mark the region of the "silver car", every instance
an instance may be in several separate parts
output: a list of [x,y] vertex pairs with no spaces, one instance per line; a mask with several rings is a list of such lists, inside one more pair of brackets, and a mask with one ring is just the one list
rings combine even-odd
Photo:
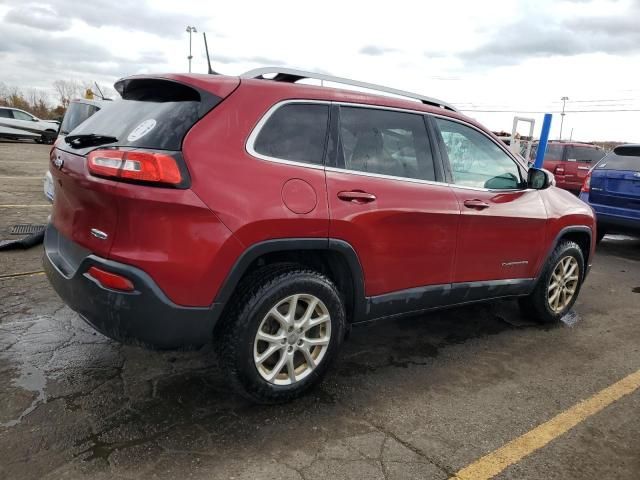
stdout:
[[53,143],[57,135],[59,124],[57,121],[47,120],[42,120],[27,112],[16,108],[6,107],[0,107],[0,137],[14,139],[21,139],[30,138],[38,142],[47,143]]

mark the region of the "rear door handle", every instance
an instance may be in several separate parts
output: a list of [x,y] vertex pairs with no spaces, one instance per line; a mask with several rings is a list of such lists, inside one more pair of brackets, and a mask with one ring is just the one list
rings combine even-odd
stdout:
[[342,191],[337,194],[338,198],[341,200],[358,204],[370,203],[376,200],[376,195],[362,191],[356,190],[354,191]]
[[488,208],[489,208],[489,204],[481,200],[477,199],[469,199],[471,200],[466,200],[463,202],[465,207],[478,210],[482,210]]

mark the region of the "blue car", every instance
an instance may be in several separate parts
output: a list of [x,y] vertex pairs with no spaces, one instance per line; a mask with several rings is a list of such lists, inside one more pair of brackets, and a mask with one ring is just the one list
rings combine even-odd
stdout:
[[617,147],[598,162],[591,170],[585,181],[579,197],[594,209],[597,218],[598,242],[606,233],[618,233],[636,235],[640,235],[640,145],[624,145]]

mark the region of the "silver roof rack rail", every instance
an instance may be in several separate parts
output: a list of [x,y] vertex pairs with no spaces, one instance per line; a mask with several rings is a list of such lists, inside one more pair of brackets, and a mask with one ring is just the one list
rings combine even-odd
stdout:
[[269,79],[275,81],[294,83],[303,79],[313,79],[353,86],[377,91],[417,100],[425,104],[435,106],[456,112],[458,111],[454,107],[447,103],[434,98],[428,97],[418,94],[365,82],[358,81],[340,77],[288,68],[274,67],[263,67],[246,72],[240,76],[243,78],[265,79],[264,75],[274,74],[275,76]]

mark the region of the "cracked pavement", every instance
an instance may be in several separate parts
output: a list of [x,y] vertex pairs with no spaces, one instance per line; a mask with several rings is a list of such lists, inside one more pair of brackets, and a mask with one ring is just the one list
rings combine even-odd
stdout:
[[[513,302],[497,302],[384,322],[354,329],[336,364],[322,385],[294,403],[277,406],[254,406],[231,394],[210,348],[189,352],[156,352],[119,344],[98,334],[58,299],[42,274],[1,278],[5,275],[40,270],[41,246],[25,251],[0,252],[0,477],[10,479],[316,479],[446,479],[463,467],[640,367],[640,241],[618,237],[605,239],[575,309],[579,317],[574,326],[538,326],[521,319]],[[640,393],[636,391],[504,471],[498,478],[637,478],[640,474],[640,416]],[[11,176],[15,159],[25,158],[20,175],[39,176],[46,170],[48,146],[0,141],[0,177]],[[0,179],[1,203],[11,203],[14,192],[24,202],[44,204],[41,181]],[[48,208],[0,211],[0,238],[8,238],[8,229],[15,223],[45,223]]]

